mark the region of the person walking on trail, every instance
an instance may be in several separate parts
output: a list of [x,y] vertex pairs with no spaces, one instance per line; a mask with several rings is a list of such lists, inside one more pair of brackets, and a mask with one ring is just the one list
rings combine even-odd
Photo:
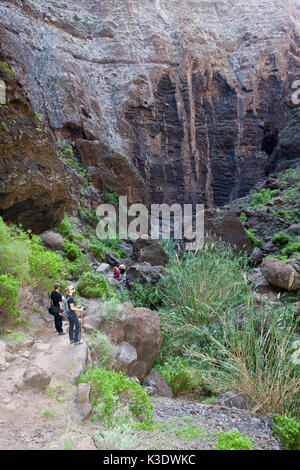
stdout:
[[120,275],[120,272],[118,266],[115,266],[113,270],[113,274],[114,278],[118,279]]
[[59,292],[60,288],[60,284],[55,282],[54,287],[54,291],[51,292],[52,309],[54,318],[54,322],[55,328],[59,335],[63,335],[67,334],[63,331],[62,323],[63,319],[63,317],[60,312],[60,305],[63,299],[61,293]]
[[121,275],[125,275],[124,274],[126,270],[126,266],[123,264],[122,263],[119,267],[119,271]]
[[67,294],[66,299],[68,306],[69,311],[68,315],[69,325],[69,335],[70,343],[74,343],[75,345],[82,344],[80,327],[80,322],[78,317],[76,313],[77,311],[82,317],[84,308],[79,306],[80,305],[75,306],[75,302],[73,296],[75,289],[72,285],[67,287]]

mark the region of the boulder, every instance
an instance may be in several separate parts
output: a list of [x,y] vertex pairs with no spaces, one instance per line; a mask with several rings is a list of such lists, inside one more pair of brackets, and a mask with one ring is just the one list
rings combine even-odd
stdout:
[[153,239],[147,240],[140,238],[135,241],[133,247],[133,258],[137,263],[141,263],[146,262],[153,266],[166,266],[169,261],[169,256],[162,246],[157,241]]
[[248,405],[247,401],[243,396],[242,394],[236,393],[230,391],[220,396],[220,403],[225,406],[231,408],[236,408],[244,410],[248,410]]
[[61,234],[52,231],[48,231],[40,235],[44,243],[44,245],[53,250],[64,250],[65,244],[64,238],[63,238]]
[[110,265],[107,263],[102,263],[96,268],[96,272],[99,273],[105,274],[106,273],[110,270]]
[[135,376],[141,379],[147,375],[151,371],[153,364],[159,353],[162,342],[162,338],[160,332],[160,318],[156,313],[146,308],[136,308],[129,302],[122,304],[122,309],[114,319],[114,329],[118,328],[118,337],[123,339],[124,342],[128,343],[135,348],[137,355],[137,360],[127,367],[127,374],[130,376]]
[[300,235],[300,224],[294,224],[290,226],[287,230],[288,232],[296,235]]
[[30,365],[25,371],[23,375],[23,382],[26,388],[27,387],[44,391],[46,389],[50,382],[51,378],[44,370],[39,367],[34,365]]
[[285,290],[295,291],[300,288],[300,277],[299,273],[295,270],[293,266],[282,261],[276,258],[265,258],[262,264],[262,271],[264,275],[268,281],[271,285]]
[[259,247],[255,247],[252,252],[251,255],[251,261],[254,266],[260,265],[264,257],[262,250]]
[[136,264],[128,268],[126,272],[126,280],[129,288],[133,288],[136,282],[143,284],[148,283],[155,284],[159,281],[164,277],[165,270],[163,266],[153,266],[149,263],[145,262],[141,264]]
[[116,254],[109,252],[104,250],[103,253],[105,257],[106,263],[107,263],[111,266],[119,265],[120,264],[120,260],[117,256]]
[[114,365],[114,370],[118,371],[122,371],[128,374],[128,372],[133,365],[134,365],[137,360],[137,352],[135,348],[130,344],[125,341],[123,341],[120,345],[116,353],[116,361]]
[[235,213],[229,210],[206,209],[204,223],[205,230],[205,234],[215,239],[221,240],[226,243],[227,243],[239,251],[245,251],[250,254],[252,249],[250,240],[241,222]]
[[90,417],[91,412],[92,408],[89,398],[90,390],[90,385],[86,383],[81,383],[77,385],[77,386],[73,404],[74,405],[75,413],[77,417],[80,422]]
[[278,291],[274,289],[263,274],[262,273],[260,269],[255,269],[251,274],[249,277],[249,281],[250,281],[254,290],[260,294],[266,296],[266,297],[271,296],[276,296],[278,295]]
[[173,393],[171,389],[162,375],[156,371],[152,370],[147,376],[142,379],[142,385],[146,387],[148,391],[149,394],[155,396],[162,396],[166,397],[173,398]]

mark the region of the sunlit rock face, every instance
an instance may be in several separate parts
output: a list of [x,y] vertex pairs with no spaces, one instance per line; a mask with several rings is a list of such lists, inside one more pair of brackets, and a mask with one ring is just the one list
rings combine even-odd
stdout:
[[[104,184],[130,197],[133,202],[149,201],[154,202],[204,203],[208,206],[220,206],[235,198],[245,195],[266,173],[275,170],[278,160],[297,158],[299,146],[299,105],[292,102],[292,84],[300,77],[299,26],[300,6],[298,0],[226,0],[222,1],[164,0],[133,1],[91,0],[69,2],[49,0],[1,1],[0,10],[0,40],[8,61],[12,64],[26,89],[35,112],[41,112],[55,139],[66,140],[84,150],[84,161],[93,160],[92,176],[100,189]],[[114,174],[101,181],[102,148],[108,154],[113,151]],[[126,173],[125,185],[120,184],[123,169]],[[122,165],[115,165],[116,154]],[[86,145],[84,141],[95,141],[94,145]],[[97,166],[97,149],[99,149],[99,166]],[[134,191],[129,191],[131,183]]]

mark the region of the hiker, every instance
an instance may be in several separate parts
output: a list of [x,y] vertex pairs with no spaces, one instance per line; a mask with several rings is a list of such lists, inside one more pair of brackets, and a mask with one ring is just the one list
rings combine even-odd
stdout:
[[[71,285],[66,288],[67,294],[66,298],[69,310],[68,314],[69,326],[69,335],[70,343],[74,343],[76,345],[80,344],[83,342],[80,337],[81,335],[80,326],[80,322],[78,317],[76,313],[77,311],[81,316],[84,309],[85,308],[78,305],[75,308],[75,302],[73,296],[75,288]],[[74,332],[74,327],[75,329],[75,335]]]
[[60,305],[62,301],[62,296],[60,292],[59,293],[60,288],[60,284],[55,282],[54,287],[54,291],[51,292],[51,298],[52,304],[51,308],[53,313],[54,318],[54,322],[55,328],[59,335],[63,335],[67,334],[63,331],[62,323],[63,319],[63,317],[60,313]]
[[126,268],[124,264],[121,264],[119,267],[119,271],[122,276],[125,272]]
[[115,265],[113,272],[113,276],[117,279],[119,278],[120,272],[118,267],[116,266]]

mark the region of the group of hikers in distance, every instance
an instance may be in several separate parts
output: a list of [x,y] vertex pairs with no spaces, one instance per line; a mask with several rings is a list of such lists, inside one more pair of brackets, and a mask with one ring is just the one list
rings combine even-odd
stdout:
[[[63,318],[67,319],[69,323],[69,339],[71,344],[77,345],[82,344],[81,335],[81,330],[84,307],[78,303],[76,306],[73,296],[76,289],[71,285],[67,286],[66,291],[66,297],[63,297],[60,291],[60,283],[54,283],[54,289],[51,293],[51,304],[49,311],[54,317],[54,322],[55,328],[59,335],[65,335],[66,333],[63,329]],[[114,278],[119,279],[126,271],[125,265],[121,264],[120,266],[115,266],[113,272]]]

